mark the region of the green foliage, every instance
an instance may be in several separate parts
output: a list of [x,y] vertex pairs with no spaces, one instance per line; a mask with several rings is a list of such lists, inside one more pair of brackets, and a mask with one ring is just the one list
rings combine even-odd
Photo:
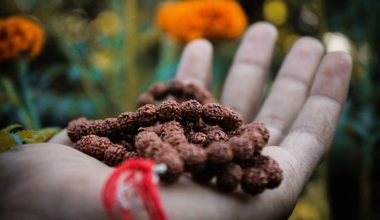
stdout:
[[1,130],[0,131],[0,153],[5,151],[15,146],[17,146],[26,143],[26,144],[46,142],[48,140],[59,131],[59,128],[47,128],[39,130],[33,130],[29,129],[23,130],[21,125],[17,124],[13,124],[6,127]]

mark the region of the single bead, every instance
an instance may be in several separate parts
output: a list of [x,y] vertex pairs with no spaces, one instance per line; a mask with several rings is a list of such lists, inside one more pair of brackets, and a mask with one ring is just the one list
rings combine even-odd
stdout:
[[161,138],[163,138],[168,135],[179,134],[184,134],[184,130],[182,126],[179,122],[173,120],[173,121],[166,122],[163,124],[162,125],[160,129],[160,134]]
[[230,162],[233,158],[233,153],[231,149],[227,143],[223,142],[214,142],[210,144],[206,149],[208,157],[208,162],[212,163],[213,164],[224,164]]
[[203,169],[206,163],[207,159],[207,152],[202,148],[198,146],[191,144],[187,143],[183,143],[176,148],[179,155],[182,160],[184,161],[186,169],[190,171],[199,170]]
[[66,130],[68,136],[72,142],[76,142],[82,137],[93,133],[92,130],[92,122],[87,119],[82,117],[71,121],[69,123]]
[[194,100],[189,100],[184,102],[183,102],[180,104],[181,116],[182,119],[188,121],[194,121],[198,120],[201,116],[202,112],[202,106],[198,101]]
[[242,126],[243,122],[239,114],[238,114],[230,108],[226,107],[224,107],[223,110],[223,119],[221,123],[219,124],[223,129],[230,130],[235,130]]
[[221,123],[224,115],[223,110],[221,105],[216,103],[209,103],[204,105],[203,104],[202,113],[202,120],[209,125],[217,125]]
[[94,135],[87,135],[85,136],[84,136],[76,143],[75,148],[88,155],[102,161],[104,158],[105,151],[108,147],[113,145],[111,141],[107,138]]
[[243,170],[238,164],[230,163],[226,165],[226,166],[217,176],[217,181],[216,183],[219,188],[224,191],[229,192],[234,191],[239,185],[241,181],[243,174]]
[[189,142],[195,144],[201,145],[202,146],[206,145],[207,141],[207,135],[205,133],[201,132],[196,132],[189,137]]
[[183,92],[184,86],[182,82],[178,80],[172,80],[170,81],[169,81],[167,85],[167,89],[168,93],[169,93],[173,95],[178,97],[183,95]]
[[104,157],[104,162],[109,166],[115,166],[121,163],[124,159],[125,155],[127,152],[125,148],[120,145],[115,144],[111,146],[110,146],[105,150]]
[[124,112],[117,117],[120,127],[121,130],[128,134],[133,134],[137,131],[136,114],[133,112]]
[[207,140],[208,144],[212,143],[213,142],[228,142],[229,140],[229,138],[227,134],[221,130],[219,129],[215,129],[208,132],[207,133]]
[[149,93],[155,98],[153,99],[157,99],[159,100],[165,98],[167,96],[168,90],[166,86],[162,82],[158,81],[151,85],[149,89]]
[[168,100],[163,102],[162,102],[160,106],[158,108],[158,115],[160,122],[165,122],[179,119],[180,117],[180,107],[178,103],[176,101],[172,100]]
[[268,178],[266,172],[262,169],[252,167],[245,170],[244,171],[243,177],[241,183],[241,187],[243,191],[249,194],[255,195],[260,193],[264,191],[268,183]]
[[138,126],[145,127],[154,125],[157,122],[158,118],[158,114],[156,106],[151,104],[147,104],[147,105],[141,107],[137,109],[136,114],[136,122]]
[[260,156],[255,157],[256,159],[254,163],[254,166],[262,169],[266,172],[268,178],[268,182],[267,187],[268,188],[272,189],[278,187],[282,181],[283,177],[283,173],[281,168],[280,168],[278,163],[275,160],[268,156],[262,155],[258,155]]
[[233,152],[234,156],[235,159],[241,161],[246,161],[253,157],[254,153],[254,148],[250,141],[248,139],[241,137],[232,137],[229,141],[229,145]]
[[155,99],[154,98],[151,94],[147,93],[144,93],[142,94],[138,97],[137,104],[138,107],[141,107],[147,104],[153,104],[155,103]]

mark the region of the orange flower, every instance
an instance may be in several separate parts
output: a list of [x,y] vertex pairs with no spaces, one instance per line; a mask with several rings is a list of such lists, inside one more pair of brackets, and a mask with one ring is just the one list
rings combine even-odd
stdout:
[[205,0],[201,1],[170,2],[164,3],[159,7],[157,14],[157,24],[159,28],[181,42],[187,42],[197,38],[220,39],[232,39],[241,35],[247,24],[247,20],[243,11],[237,2],[229,0]]
[[4,19],[0,19],[0,61],[12,59],[16,58],[22,54],[27,55],[29,59],[35,58],[40,52],[43,44],[44,38],[44,32],[40,25],[26,18],[15,16]]

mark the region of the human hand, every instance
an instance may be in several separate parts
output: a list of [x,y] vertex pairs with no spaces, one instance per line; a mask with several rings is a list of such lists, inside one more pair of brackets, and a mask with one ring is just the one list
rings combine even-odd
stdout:
[[[160,186],[160,193],[163,205],[170,219],[269,219],[286,218],[291,212],[306,182],[328,150],[346,97],[351,71],[351,57],[343,52],[334,52],[323,56],[323,46],[316,40],[309,38],[303,38],[297,41],[286,58],[265,102],[261,105],[264,84],[270,62],[276,36],[276,29],[267,23],[257,23],[248,30],[237,53],[224,87],[221,100],[223,105],[231,106],[240,113],[246,122],[253,120],[262,121],[268,126],[271,136],[268,147],[265,147],[263,153],[275,159],[283,170],[284,179],[281,185],[273,190],[267,190],[256,196],[246,196],[234,193],[226,194],[195,183],[183,176],[179,182],[170,186]],[[100,189],[112,169],[92,158],[64,145],[72,145],[64,130],[47,144],[25,146],[20,150],[9,151],[0,155],[0,185],[5,193],[0,204],[0,217],[32,218],[73,219],[102,219],[107,218],[100,202]],[[186,83],[193,83],[206,87],[211,83],[211,74],[212,47],[206,40],[198,40],[189,44],[184,51],[176,77]]]

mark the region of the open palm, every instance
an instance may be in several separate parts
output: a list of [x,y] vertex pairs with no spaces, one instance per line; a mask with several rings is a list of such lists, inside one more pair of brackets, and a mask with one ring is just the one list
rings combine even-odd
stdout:
[[[160,186],[160,194],[165,209],[170,219],[282,219],[290,215],[299,196],[308,179],[328,151],[346,98],[352,65],[350,56],[342,52],[324,53],[323,46],[317,40],[306,37],[298,40],[288,54],[266,99],[262,102],[263,89],[271,61],[272,53],[277,34],[274,27],[266,23],[257,23],[248,29],[239,48],[225,83],[221,98],[221,104],[230,106],[240,113],[246,123],[253,120],[265,122],[270,131],[269,146],[265,148],[263,153],[277,160],[284,172],[284,180],[279,187],[256,196],[245,196],[234,193],[226,194],[195,183],[183,176],[179,182],[171,186]],[[113,169],[86,155],[67,146],[72,144],[63,130],[50,143],[24,146],[18,150],[12,150],[0,155],[0,218],[31,219],[105,219],[106,215],[100,203],[100,190],[105,180]],[[211,81],[212,45],[205,40],[197,40],[187,45],[183,53],[176,77],[186,83],[193,83],[207,88]]]

